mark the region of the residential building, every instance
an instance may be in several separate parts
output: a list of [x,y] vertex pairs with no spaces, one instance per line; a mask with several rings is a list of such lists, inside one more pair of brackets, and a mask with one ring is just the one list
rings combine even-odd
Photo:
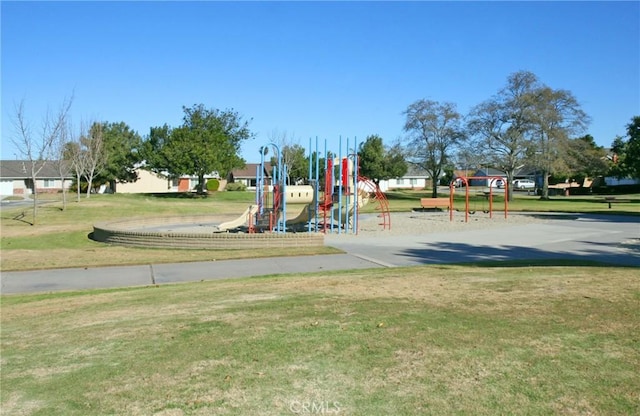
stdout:
[[[23,195],[33,194],[34,187],[31,176],[31,162],[23,160],[2,160],[0,163],[0,196]],[[63,181],[56,169],[56,162],[45,162],[36,177],[35,189],[40,193],[56,193],[62,191],[63,186],[68,190],[73,182],[72,174],[66,175]]]
[[[247,163],[243,168],[235,169],[227,176],[227,183],[236,182],[242,183],[250,190],[255,189],[257,181],[257,173],[260,168],[260,163]],[[265,178],[268,178],[268,183],[270,183],[272,168],[270,162],[264,162],[264,172]]]
[[413,165],[410,165],[406,174],[402,177],[385,180],[381,180],[379,184],[380,190],[384,192],[395,189],[423,189],[428,186],[430,186],[430,177],[426,171]]

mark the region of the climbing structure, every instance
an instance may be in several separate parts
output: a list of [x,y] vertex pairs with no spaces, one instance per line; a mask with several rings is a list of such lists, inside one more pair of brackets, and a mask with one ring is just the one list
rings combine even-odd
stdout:
[[[388,202],[386,198],[375,183],[359,175],[358,155],[351,150],[349,139],[346,140],[346,147],[349,151],[343,157],[342,148],[342,138],[339,142],[339,150],[337,154],[327,151],[326,142],[323,155],[318,150],[318,142],[316,138],[314,158],[310,155],[309,161],[310,165],[309,175],[311,181],[322,185],[322,195],[318,186],[318,201],[314,229],[328,232],[357,234],[360,208],[373,199],[378,203],[383,229],[390,229],[391,223]],[[353,143],[353,148],[358,149],[357,141]],[[309,148],[312,149],[312,143],[310,139]],[[324,163],[320,162],[324,155]]]
[[385,229],[391,229],[391,219],[388,200],[385,195],[380,189],[375,182],[363,176],[359,176],[359,182],[363,188],[370,192],[374,195],[374,199],[378,205],[375,210],[379,211],[378,217],[382,219],[380,225]]
[[[256,193],[255,203],[257,208],[249,227],[249,232],[268,232],[284,233],[288,231],[299,231],[305,228],[307,232],[357,233],[359,212],[361,207],[371,200],[377,201],[377,208],[383,229],[390,229],[391,221],[388,202],[385,196],[374,182],[358,175],[358,154],[352,151],[342,156],[342,139],[340,139],[340,149],[337,155],[326,150],[326,140],[324,154],[318,153],[318,142],[316,138],[314,153],[310,139],[309,146],[309,166],[308,185],[290,185],[286,184],[287,168],[282,161],[281,152],[276,144],[270,143],[261,149],[261,163],[257,170]],[[265,157],[271,147],[277,155],[277,162],[273,169],[271,177],[265,173]],[[292,219],[287,219],[287,207],[289,199],[293,204],[291,210]],[[350,150],[350,144],[347,138],[345,147]],[[298,212],[293,212],[297,202]],[[357,148],[356,141],[353,147]]]
[[[284,165],[281,152],[278,146],[274,143],[270,143],[266,146],[263,146],[260,151],[261,155],[261,164],[257,167],[256,178],[256,191],[255,202],[258,208],[253,221],[249,228],[249,232],[266,231],[279,232],[283,233],[286,232],[286,190],[287,186],[286,181],[286,165]],[[266,173],[265,164],[265,157],[268,153],[270,148],[273,148],[276,158],[276,166],[272,166],[272,170],[270,178]]]

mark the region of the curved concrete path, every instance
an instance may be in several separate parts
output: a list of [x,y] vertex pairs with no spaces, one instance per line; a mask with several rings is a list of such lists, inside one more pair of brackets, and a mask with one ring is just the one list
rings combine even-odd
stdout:
[[[290,273],[300,273],[324,271],[484,261],[488,260],[573,259],[586,262],[597,261],[615,265],[640,267],[640,217],[578,214],[529,214],[545,216],[553,221],[488,229],[404,236],[384,236],[380,237],[327,235],[324,244],[342,249],[346,254],[315,256],[268,258],[187,263],[13,272],[5,272],[0,275],[0,290],[2,294],[28,293],[137,286]],[[640,270],[630,269],[630,273],[640,274]]]

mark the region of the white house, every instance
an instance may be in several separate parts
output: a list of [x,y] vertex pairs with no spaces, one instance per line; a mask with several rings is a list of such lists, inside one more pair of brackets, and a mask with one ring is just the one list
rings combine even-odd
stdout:
[[383,192],[393,189],[423,189],[430,185],[430,178],[426,171],[410,165],[407,172],[403,177],[385,180],[381,180],[379,184],[380,190]]
[[[0,196],[23,195],[32,194],[34,189],[31,177],[31,162],[22,160],[2,160],[0,163]],[[56,193],[62,190],[63,185],[67,190],[72,185],[73,181],[71,174],[67,175],[62,181],[58,172],[57,173],[55,162],[47,162],[37,174],[35,188],[38,193]]]

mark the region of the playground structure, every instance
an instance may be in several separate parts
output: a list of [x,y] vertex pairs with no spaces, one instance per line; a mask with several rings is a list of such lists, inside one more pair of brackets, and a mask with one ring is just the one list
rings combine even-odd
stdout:
[[[357,234],[359,209],[372,199],[377,201],[383,228],[388,230],[391,225],[388,203],[385,196],[373,182],[358,174],[358,156],[355,151],[342,153],[342,138],[340,138],[338,155],[327,151],[327,144],[325,139],[323,153],[318,152],[318,140],[315,141],[315,152],[311,151],[313,142],[309,140],[309,168],[307,185],[291,185],[287,183],[287,167],[283,160],[281,150],[277,144],[269,143],[261,149],[261,162],[256,173],[256,187],[255,206],[249,208],[238,221],[247,220],[249,233],[267,232],[284,233],[292,231],[352,233]],[[265,175],[265,156],[269,153],[269,149],[273,149],[276,161],[271,178]],[[347,138],[345,147],[349,149],[350,142]],[[357,140],[353,144],[357,149]]]
[[[465,190],[465,222],[468,222],[470,213],[474,214],[475,210],[471,212],[469,208],[469,190],[470,186],[469,181],[471,179],[476,180],[480,180],[484,179],[489,180],[488,192],[484,192],[484,196],[488,199],[488,208],[487,212],[490,218],[493,218],[493,186],[494,181],[502,181],[504,178],[497,176],[475,176],[472,178],[460,177],[455,179],[463,182]],[[449,213],[450,217],[450,221],[453,221],[453,201],[455,190],[454,180],[449,185],[450,190]],[[509,185],[505,180],[504,189],[504,218],[508,219],[508,196]]]

